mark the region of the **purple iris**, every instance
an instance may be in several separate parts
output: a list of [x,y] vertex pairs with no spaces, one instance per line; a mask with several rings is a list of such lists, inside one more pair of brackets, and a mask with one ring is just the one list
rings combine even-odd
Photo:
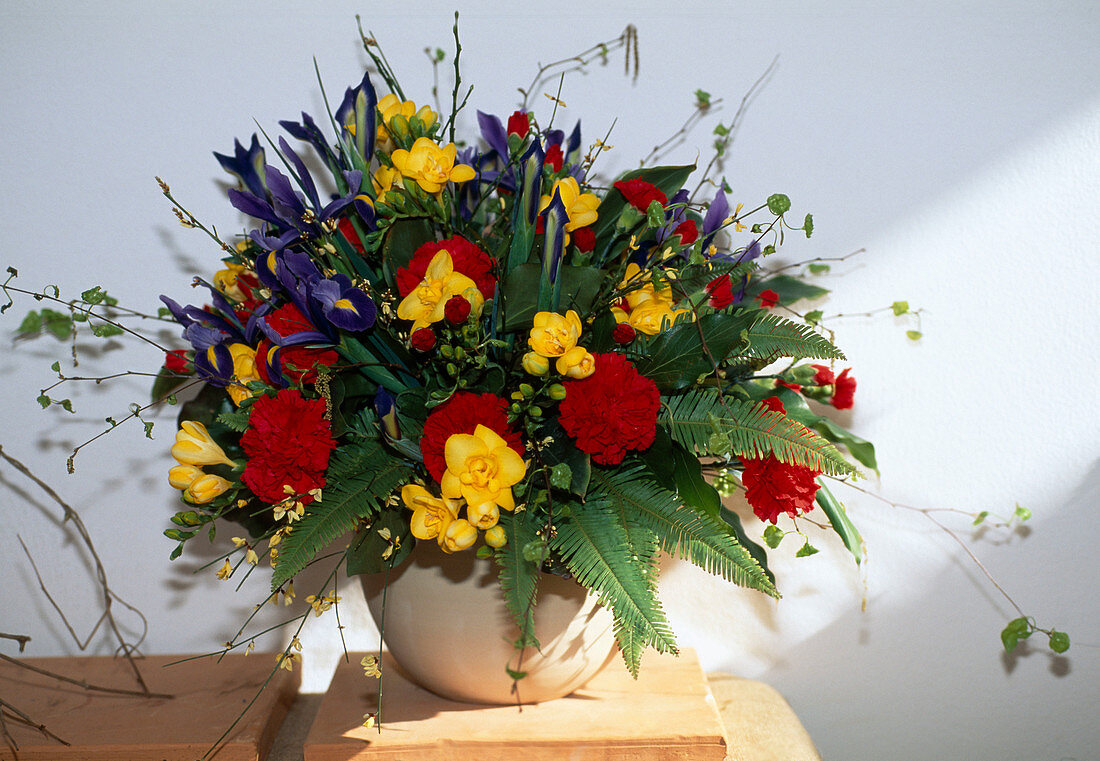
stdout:
[[238,140],[234,140],[234,156],[228,156],[214,152],[215,157],[225,171],[237,177],[244,186],[253,194],[261,197],[265,195],[266,191],[263,178],[263,169],[265,165],[265,154],[259,143],[257,135],[253,133],[250,146],[247,151]]
[[361,290],[355,287],[345,275],[337,275],[333,278],[318,281],[313,284],[311,298],[319,305],[325,320],[335,327],[350,332],[356,332],[365,330],[374,324],[377,311],[374,302]]

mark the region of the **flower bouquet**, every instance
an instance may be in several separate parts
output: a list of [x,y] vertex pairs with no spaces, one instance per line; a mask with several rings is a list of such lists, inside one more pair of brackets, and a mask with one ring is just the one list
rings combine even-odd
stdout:
[[[791,276],[764,272],[759,264],[791,229],[812,234],[810,215],[791,227],[789,198],[776,193],[747,211],[731,206],[722,183],[690,166],[646,166],[603,181],[594,170],[604,142],[585,143],[578,124],[565,132],[547,114],[521,108],[506,119],[478,112],[479,140],[456,144],[457,103],[448,118],[408,100],[372,41],[365,41],[386,89],[381,96],[369,73],[324,118],[280,122],[285,134],[264,148],[257,136],[216,159],[238,181],[228,201],[255,222],[235,243],[222,242],[223,268],[195,284],[205,289],[205,305],[189,306],[161,297],[191,348],[171,353],[153,392],[159,398],[196,381],[202,389],[182,406],[169,479],[186,504],[166,534],[178,542],[172,557],[222,517],[248,528],[218,572],[224,577],[267,556],[273,568],[272,594],[291,598],[294,578],[337,538],[348,534],[346,572],[373,574],[401,565],[417,542],[436,543],[446,553],[473,553],[498,567],[500,592],[521,634],[515,647],[538,646],[532,613],[540,578],[547,572],[573,578],[610,610],[623,660],[635,675],[644,649],[675,652],[676,644],[656,594],[659,553],[681,557],[732,582],[779,597],[762,548],[746,535],[720,497],[741,486],[755,514],[770,523],[820,507],[845,544],[858,556],[860,537],[821,479],[875,466],[872,447],[810,409],[807,399],[849,407],[856,381],[831,366],[844,356],[811,322],[787,320],[772,308],[821,291]],[[204,228],[161,184],[183,225]],[[333,600],[320,593],[309,600],[319,613]]]

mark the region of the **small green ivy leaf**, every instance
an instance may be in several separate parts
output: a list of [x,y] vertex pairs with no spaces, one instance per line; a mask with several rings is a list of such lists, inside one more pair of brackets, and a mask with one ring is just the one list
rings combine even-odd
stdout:
[[774,525],[769,525],[764,529],[763,539],[769,548],[776,549],[780,544],[785,534],[785,532]]
[[1006,652],[1012,652],[1016,647],[1018,643],[1018,635],[1007,628],[1001,631],[1001,637],[1002,643]]
[[804,230],[806,238],[810,238],[813,232],[814,228],[813,219],[811,214],[806,214],[804,222]]
[[823,310],[813,310],[806,313],[804,317],[805,322],[810,325],[815,325],[819,324],[823,316]]
[[1013,516],[1022,522],[1028,520],[1032,517],[1032,512],[1028,509],[1017,504]]
[[124,333],[123,329],[119,326],[107,323],[95,323],[90,326],[91,331],[96,337],[105,338],[113,336],[120,335]]
[[144,430],[144,434],[147,439],[153,439],[152,433],[154,425],[153,421],[143,421]]
[[59,361],[55,361],[51,366],[51,370],[55,372],[56,373],[60,373],[60,363]]
[[767,200],[767,205],[770,212],[776,216],[780,216],[790,209],[791,205],[789,197],[784,194],[777,193],[770,196]]
[[482,545],[477,549],[476,553],[476,557],[480,559],[487,559],[491,558],[494,554],[492,548],[487,545]]
[[1052,630],[1049,636],[1049,646],[1052,651],[1060,654],[1066,652],[1070,646],[1070,640],[1068,634],[1056,630]]
[[565,463],[557,463],[551,469],[550,478],[550,482],[553,487],[564,490],[568,490],[572,483],[573,472],[569,465]]
[[50,398],[44,394],[37,397],[37,401],[44,410],[49,407],[51,402]]
[[804,545],[796,552],[796,557],[807,557],[818,553],[820,551],[811,545],[807,540]]
[[976,515],[972,524],[976,526],[982,524],[989,515],[989,511],[981,511]]
[[711,94],[701,89],[697,89],[694,93],[697,107],[702,108],[707,108],[710,104]]
[[717,123],[712,133],[720,137],[725,137],[729,135],[730,129],[721,123]]
[[61,404],[62,408],[71,413],[75,413],[70,399],[63,399],[56,403]]
[[516,681],[520,680],[526,677],[528,672],[524,671],[519,671],[506,667],[505,669],[508,674],[510,678]]
[[96,286],[81,293],[81,299],[86,303],[92,305],[97,305],[103,302],[107,295],[100,286]]
[[923,334],[919,331],[911,330],[906,331],[906,335],[910,340],[915,341],[920,340]]
[[907,301],[895,301],[891,306],[894,316],[900,316],[909,312],[909,306]]

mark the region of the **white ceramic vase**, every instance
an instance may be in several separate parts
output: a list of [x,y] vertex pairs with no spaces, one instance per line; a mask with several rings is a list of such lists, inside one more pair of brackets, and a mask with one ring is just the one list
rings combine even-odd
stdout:
[[[581,687],[611,661],[616,653],[611,615],[579,584],[548,573],[540,576],[534,628],[542,649],[525,648],[521,662],[512,644],[520,635],[505,605],[499,589],[496,566],[489,560],[478,560],[471,550],[447,556],[434,542],[420,541],[407,561],[389,573],[362,577],[365,595],[375,623],[383,629],[383,641],[403,672],[419,685],[443,697],[462,702],[488,704],[536,703],[563,697]],[[526,672],[527,676],[514,682],[505,667]],[[385,618],[382,622],[383,588],[385,592]]]

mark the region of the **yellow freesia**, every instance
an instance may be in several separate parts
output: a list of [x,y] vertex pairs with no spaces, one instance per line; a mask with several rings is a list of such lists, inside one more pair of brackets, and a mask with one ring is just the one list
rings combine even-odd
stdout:
[[435,497],[422,486],[415,484],[406,484],[401,491],[401,497],[406,507],[414,511],[411,521],[411,533],[418,539],[430,540],[440,538],[451,522],[458,517],[458,501]]
[[480,313],[484,300],[474,281],[465,275],[453,271],[453,259],[445,249],[435,254],[428,266],[424,279],[399,303],[397,313],[399,318],[413,321],[411,332],[444,319],[445,303],[453,296],[461,295],[470,302],[472,311]]
[[457,519],[449,524],[445,532],[439,537],[439,546],[448,554],[467,549],[475,543],[479,532],[466,519]]
[[390,147],[391,139],[388,129],[394,116],[400,116],[410,121],[414,118],[418,119],[426,130],[436,123],[438,116],[427,104],[418,110],[413,101],[401,101],[394,93],[389,93],[378,101],[377,109],[381,117],[381,122],[376,131],[376,145],[379,150],[386,150]]
[[531,351],[524,354],[521,360],[522,369],[529,374],[539,377],[546,376],[549,371],[549,360],[535,351]]
[[626,320],[635,330],[650,335],[656,335],[665,327],[673,323],[680,314],[692,314],[689,309],[677,309],[667,302],[662,300],[654,300],[646,302],[631,310]]
[[374,173],[372,177],[372,185],[378,202],[386,203],[386,196],[388,191],[401,188],[401,174],[395,168],[384,166],[379,166]]
[[632,288],[624,297],[630,311],[617,307],[612,307],[612,312],[617,322],[627,322],[638,331],[650,335],[655,335],[660,332],[665,323],[671,324],[679,315],[692,313],[690,309],[677,307],[671,286],[667,284],[657,288],[649,277],[637,264],[631,263],[626,269],[620,288]]
[[565,316],[552,312],[538,312],[534,318],[528,341],[529,347],[536,353],[545,357],[559,357],[577,345],[582,329],[579,317],[574,310],[569,310]]
[[489,529],[485,532],[484,537],[486,544],[494,548],[503,547],[507,542],[507,535],[503,527],[499,524]]
[[177,489],[184,490],[188,488],[194,481],[205,474],[201,469],[191,465],[178,464],[170,469],[168,474],[168,478],[170,485]]
[[219,445],[212,438],[203,424],[196,421],[181,421],[181,426],[176,435],[176,442],[171,449],[171,454],[180,464],[198,466],[223,464],[235,467],[236,463],[228,457]]
[[227,389],[228,394],[235,405],[239,407],[245,399],[251,398],[253,392],[245,385],[250,382],[263,380],[258,373],[256,362],[256,351],[247,345],[235,342],[228,347],[233,361],[233,378]]
[[403,176],[415,180],[426,193],[439,194],[448,181],[459,183],[469,181],[476,176],[475,169],[465,164],[455,164],[457,152],[456,146],[452,143],[442,148],[428,138],[420,137],[414,143],[411,150],[397,149],[391,155],[391,160],[395,169]]
[[577,346],[562,354],[556,361],[555,368],[559,374],[572,378],[579,379],[588,377],[594,373],[595,367],[594,357],[583,347]]
[[506,510],[513,510],[515,505],[511,487],[523,480],[526,473],[526,465],[520,455],[515,452],[499,434],[485,426],[478,424],[473,434],[453,434],[447,439],[444,452],[446,468],[441,481],[441,493],[446,498],[464,498],[468,505],[483,505],[490,502]]
[[238,278],[248,270],[242,265],[226,262],[226,268],[215,273],[212,279],[215,287],[232,300],[242,303],[247,297],[238,284]]
[[192,482],[185,490],[183,496],[186,501],[195,504],[206,504],[227,491],[232,486],[231,482],[224,478],[213,474],[204,474]]
[[468,504],[466,509],[468,521],[477,529],[486,530],[496,525],[499,521],[499,509],[497,505],[491,502],[487,502],[479,505]]
[[598,218],[598,208],[600,201],[596,195],[591,193],[582,193],[575,177],[567,177],[556,180],[550,194],[541,196],[539,210],[540,214],[550,204],[555,191],[559,192],[563,204],[567,212],[568,220],[564,228],[567,233],[579,228],[593,224]]

